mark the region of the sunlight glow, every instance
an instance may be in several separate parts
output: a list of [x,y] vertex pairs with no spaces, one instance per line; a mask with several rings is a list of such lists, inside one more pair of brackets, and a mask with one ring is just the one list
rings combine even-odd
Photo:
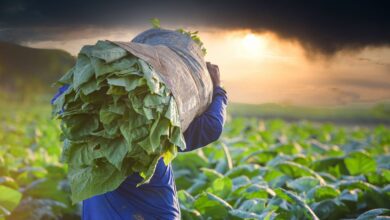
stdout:
[[[271,32],[254,32],[249,29],[234,30],[193,27],[189,30],[199,30],[201,38],[207,50],[206,60],[218,65],[221,72],[221,77],[229,93],[229,99],[235,102],[251,103],[256,104],[273,102],[292,103],[298,105],[339,105],[340,103],[362,101],[389,100],[389,89],[384,82],[390,82],[389,67],[388,62],[390,55],[389,47],[367,48],[359,52],[341,52],[331,59],[324,59],[320,57],[313,59],[308,57],[304,48],[297,41],[282,39]],[[114,29],[95,29],[75,30],[60,39],[53,41],[38,41],[26,42],[25,45],[38,48],[57,48],[71,52],[75,57],[84,44],[95,44],[97,40],[108,39],[115,41],[128,41],[144,29],[135,29],[118,27]],[[370,73],[369,77],[366,73]]]
[[263,55],[266,49],[266,41],[262,38],[252,33],[249,33],[245,35],[241,42],[243,50],[247,55],[255,58],[260,56]]

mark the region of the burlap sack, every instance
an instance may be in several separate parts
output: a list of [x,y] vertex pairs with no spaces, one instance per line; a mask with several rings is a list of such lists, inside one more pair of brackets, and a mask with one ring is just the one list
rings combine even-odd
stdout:
[[212,100],[212,95],[213,85],[205,63],[201,48],[189,37],[176,31],[160,29],[150,29],[138,35],[130,42],[126,42],[110,41],[121,47],[130,53],[142,59],[150,64],[161,77],[171,90],[177,104],[180,118],[182,131],[184,132],[194,118],[204,112]]

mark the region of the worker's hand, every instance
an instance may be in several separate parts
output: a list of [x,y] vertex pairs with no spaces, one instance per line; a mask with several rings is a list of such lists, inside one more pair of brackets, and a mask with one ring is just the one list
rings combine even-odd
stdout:
[[213,83],[214,87],[221,86],[220,74],[218,66],[213,64],[209,62],[206,62],[206,65],[211,78]]

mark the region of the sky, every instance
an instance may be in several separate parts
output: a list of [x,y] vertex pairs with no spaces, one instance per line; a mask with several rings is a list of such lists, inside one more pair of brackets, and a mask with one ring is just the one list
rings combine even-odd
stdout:
[[139,33],[151,27],[148,19],[155,17],[159,18],[163,28],[172,29],[183,28],[191,30],[197,30],[208,52],[205,59],[219,65],[223,82],[228,92],[230,101],[246,103],[266,103],[273,102],[298,105],[343,105],[357,103],[375,103],[390,99],[390,12],[390,4],[385,1],[286,1],[264,1],[260,0],[230,1],[203,1],[152,1],[148,0],[138,1],[110,1],[94,0],[76,1],[16,0],[8,1],[0,0],[0,40],[40,48],[59,48],[76,55],[83,45],[106,39],[112,40],[129,41]]

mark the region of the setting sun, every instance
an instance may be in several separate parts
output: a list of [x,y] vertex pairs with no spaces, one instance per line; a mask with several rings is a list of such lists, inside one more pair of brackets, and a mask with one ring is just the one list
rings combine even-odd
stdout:
[[266,48],[266,41],[262,38],[252,33],[249,33],[245,35],[241,42],[242,46],[248,56],[257,57],[261,55],[264,51]]

